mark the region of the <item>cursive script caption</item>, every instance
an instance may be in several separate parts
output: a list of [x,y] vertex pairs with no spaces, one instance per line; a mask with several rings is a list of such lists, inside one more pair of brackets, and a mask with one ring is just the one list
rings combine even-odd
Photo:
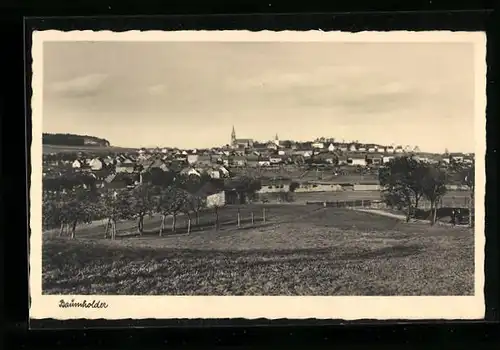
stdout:
[[81,301],[76,301],[73,299],[70,301],[66,301],[62,299],[59,302],[59,307],[62,308],[107,308],[108,304],[104,302],[95,300],[89,301],[85,300]]

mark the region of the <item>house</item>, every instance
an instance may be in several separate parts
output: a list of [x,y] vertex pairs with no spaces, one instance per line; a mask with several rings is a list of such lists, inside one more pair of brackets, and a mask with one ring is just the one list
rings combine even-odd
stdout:
[[369,153],[373,153],[377,151],[377,150],[376,146],[372,145],[368,147],[368,151]]
[[283,150],[278,150],[278,155],[282,156],[285,155],[286,152]]
[[221,177],[221,171],[216,169],[209,169],[207,172],[207,173],[211,178],[216,179],[220,179]]
[[338,157],[338,165],[347,165],[348,163],[348,157],[343,155]]
[[450,159],[450,161],[452,161],[456,163],[462,163],[464,160],[464,155],[459,153],[451,153],[449,157]]
[[311,151],[304,151],[303,156],[303,157],[308,158],[312,156],[313,152]]
[[136,165],[133,163],[121,162],[123,163],[116,164],[116,168],[115,169],[116,173],[132,173],[135,171]]
[[282,157],[274,155],[275,156],[270,156],[269,159],[270,164],[277,164],[282,163],[283,160]]
[[99,158],[93,158],[89,163],[89,167],[90,165],[91,170],[96,171],[103,169],[104,165],[104,160],[103,160]]
[[150,163],[148,168],[151,169],[159,169],[166,172],[170,170],[168,166],[160,159],[155,159],[154,161]]
[[383,156],[380,154],[367,154],[366,157],[366,161],[367,165],[381,165],[383,162]]
[[394,151],[394,153],[404,153],[404,150],[402,146],[397,146]]
[[189,154],[187,157],[187,161],[189,164],[193,164],[197,162],[198,160],[198,155],[196,154]]
[[246,157],[242,156],[233,156],[231,162],[233,166],[245,166],[246,164]]
[[94,171],[91,173],[94,178],[99,181],[104,181],[111,173],[109,169],[104,169],[100,170]]
[[230,175],[229,169],[228,171],[224,166],[220,166],[218,170],[222,173],[223,177],[226,177]]
[[225,167],[229,167],[230,163],[229,161],[229,157],[228,157],[224,155],[224,156],[218,158],[217,161],[217,162],[221,164]]
[[225,191],[217,186],[211,182],[207,182],[206,184],[202,186],[200,190],[196,194],[197,196],[205,199],[206,207],[211,208],[224,206],[226,203],[226,196]]
[[264,167],[270,166],[271,164],[270,160],[268,159],[270,158],[261,158],[258,162],[259,166]]
[[351,144],[349,147],[349,151],[352,152],[356,152],[358,149],[356,145],[357,144]]
[[312,144],[312,148],[319,149],[323,149],[325,147],[323,142],[315,142]]
[[103,159],[104,165],[105,167],[113,165],[114,161],[113,163],[113,158],[112,158],[109,156],[107,156],[107,157]]
[[338,147],[339,150],[343,152],[347,152],[349,148],[347,144],[340,144]]
[[185,168],[180,171],[180,174],[189,176],[192,175],[196,176],[201,177],[201,173],[197,170],[193,168],[189,167]]
[[347,164],[353,166],[366,166],[367,162],[366,163],[366,158],[361,156],[356,156],[352,157],[349,157],[347,160]]
[[366,146],[359,146],[358,149],[359,152],[366,152],[367,151]]
[[246,165],[249,167],[257,167],[258,165],[259,157],[254,155],[248,155],[246,158]]
[[389,153],[391,154],[395,152],[395,151],[394,147],[390,146],[389,146],[385,148],[385,153]]
[[114,173],[107,176],[104,180],[104,187],[109,188],[119,189],[120,188],[125,188],[129,186],[134,184],[133,178],[130,176],[125,175],[127,174],[118,174]]
[[335,147],[331,142],[330,145],[328,147],[328,151],[330,152],[334,152],[335,148]]
[[314,157],[315,160],[319,160],[331,164],[335,163],[336,157],[330,153],[321,153]]
[[72,163],[72,168],[77,169],[83,168],[81,167],[85,165],[84,162],[84,161],[77,159]]

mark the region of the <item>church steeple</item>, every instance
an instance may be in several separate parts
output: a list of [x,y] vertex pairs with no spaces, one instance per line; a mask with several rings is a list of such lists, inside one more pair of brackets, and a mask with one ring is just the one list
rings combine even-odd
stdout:
[[231,136],[231,145],[234,145],[236,141],[236,134],[235,129],[233,124]]
[[279,138],[277,132],[275,136],[275,141],[274,141],[277,146],[279,146]]

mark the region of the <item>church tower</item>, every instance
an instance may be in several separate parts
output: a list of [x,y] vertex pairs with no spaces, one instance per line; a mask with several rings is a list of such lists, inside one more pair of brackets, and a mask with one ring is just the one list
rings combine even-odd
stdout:
[[274,141],[277,146],[279,146],[279,139],[278,134],[276,134],[275,139],[275,141]]
[[236,143],[236,134],[235,129],[233,124],[233,126],[231,136],[231,144],[233,147]]

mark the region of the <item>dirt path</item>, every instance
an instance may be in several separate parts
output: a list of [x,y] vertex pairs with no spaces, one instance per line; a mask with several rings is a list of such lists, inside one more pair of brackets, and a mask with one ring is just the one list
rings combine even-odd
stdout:
[[[406,216],[401,214],[397,214],[377,209],[355,209],[355,210],[367,213],[372,213],[378,215],[394,218],[399,219],[403,221],[406,221]],[[438,225],[453,227],[468,227],[468,225],[460,225],[458,224],[454,225],[450,223],[439,221],[436,222],[437,226]],[[411,219],[410,222],[413,223],[418,223],[429,224],[429,220],[423,220]]]
[[371,213],[388,217],[404,220],[406,220],[406,216],[404,215],[392,213],[377,209],[354,209],[361,212]]

